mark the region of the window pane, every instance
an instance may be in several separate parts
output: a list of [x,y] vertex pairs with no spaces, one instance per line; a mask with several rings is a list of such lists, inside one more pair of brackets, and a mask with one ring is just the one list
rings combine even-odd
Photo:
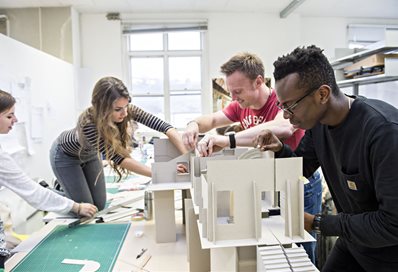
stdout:
[[133,51],[142,51],[159,50],[163,50],[163,34],[161,33],[142,33],[138,34],[131,34],[130,37],[130,50]]
[[201,89],[201,61],[200,57],[170,57],[169,60],[170,87],[170,90],[182,90],[197,89],[195,90]]
[[154,115],[162,119],[163,120],[165,119],[164,112],[164,98],[162,97],[134,97],[133,95],[132,100],[132,104],[133,104]]
[[196,32],[190,31],[192,32],[172,32],[168,33],[168,46],[169,50],[200,50],[201,48],[200,32]]
[[131,69],[132,87],[132,91],[133,95],[140,94],[163,94],[163,58],[131,58]]
[[201,95],[179,95],[170,97],[171,109],[171,124],[178,128],[185,128],[187,123],[197,117],[201,115]]

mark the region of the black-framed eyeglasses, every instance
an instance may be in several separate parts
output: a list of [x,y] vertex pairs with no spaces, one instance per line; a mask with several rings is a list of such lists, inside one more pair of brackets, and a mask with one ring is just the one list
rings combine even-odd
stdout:
[[293,113],[294,108],[296,108],[299,103],[300,102],[305,98],[310,95],[314,92],[320,88],[318,86],[317,88],[311,89],[303,96],[297,100],[292,105],[288,106],[284,105],[286,104],[282,104],[278,101],[276,102],[276,106],[280,109],[287,113],[291,115],[294,115],[294,111]]

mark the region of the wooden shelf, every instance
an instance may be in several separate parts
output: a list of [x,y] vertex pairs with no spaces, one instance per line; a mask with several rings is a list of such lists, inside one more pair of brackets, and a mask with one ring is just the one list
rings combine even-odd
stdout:
[[212,80],[213,84],[213,89],[217,89],[216,90],[224,95],[228,96],[229,98],[230,96],[230,94],[223,86],[219,85],[218,81],[217,83],[217,78],[216,78]]
[[385,36],[385,40],[375,43],[368,47],[364,50],[353,54],[342,57],[330,62],[332,66],[336,72],[336,77],[337,83],[339,87],[347,87],[354,86],[357,93],[359,85],[371,84],[398,80],[398,59],[396,60],[391,59],[387,58],[385,60],[384,74],[357,78],[353,79],[344,79],[343,72],[343,68],[350,65],[359,60],[363,59],[372,55],[380,53],[389,54],[393,52],[398,52],[398,30],[386,30]]
[[331,62],[332,67],[336,69],[341,69],[345,67],[354,63],[354,62],[378,53],[387,53],[392,52],[398,50],[398,45],[396,46],[385,46],[384,42],[380,42],[382,43],[377,43],[376,47],[371,49],[364,50],[351,55],[345,56]]

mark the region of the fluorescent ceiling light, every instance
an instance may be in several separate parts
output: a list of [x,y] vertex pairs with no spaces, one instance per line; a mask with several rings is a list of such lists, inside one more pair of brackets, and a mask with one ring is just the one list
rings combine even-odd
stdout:
[[280,18],[284,18],[288,17],[289,14],[293,12],[296,8],[302,4],[305,0],[294,0],[280,12]]

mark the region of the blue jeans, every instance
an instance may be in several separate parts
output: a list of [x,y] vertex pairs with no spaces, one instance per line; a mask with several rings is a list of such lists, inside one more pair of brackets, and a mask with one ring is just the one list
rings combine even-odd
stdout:
[[73,200],[78,203],[84,202],[93,204],[100,210],[105,209],[106,199],[106,189],[102,163],[95,152],[89,156],[81,157],[75,157],[65,154],[59,145],[57,141],[55,141],[52,146],[50,152],[50,160],[53,172],[65,193],[65,196]]
[[[304,185],[304,211],[310,214],[314,214],[321,213],[322,197],[322,176],[319,170],[316,170],[312,176],[308,178],[309,183]],[[307,243],[302,244],[312,262],[315,263],[316,242],[311,242]],[[311,235],[316,238],[316,234],[314,232],[310,232]]]

